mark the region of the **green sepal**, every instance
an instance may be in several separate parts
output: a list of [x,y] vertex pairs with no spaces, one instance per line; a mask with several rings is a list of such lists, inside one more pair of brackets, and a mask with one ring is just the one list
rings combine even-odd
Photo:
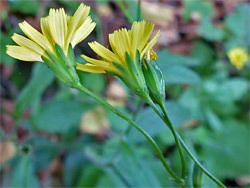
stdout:
[[62,64],[65,63],[69,68],[71,65],[65,55],[61,47],[57,44],[55,44],[56,53],[59,60]]
[[140,55],[140,54],[139,50],[136,50],[135,62],[139,68],[141,66]]
[[74,66],[72,64],[67,58],[64,53],[62,49],[59,45],[55,44],[55,47],[56,55],[49,53],[51,52],[45,51],[49,59],[42,57],[44,61],[51,69],[54,72],[58,79],[59,79],[71,87],[74,87],[78,85],[79,83],[79,79]]
[[68,53],[68,59],[71,64],[71,65],[75,67],[76,66],[76,62],[74,53],[71,43],[69,44]]
[[123,67],[120,63],[112,62],[112,64],[116,67],[118,71],[122,73],[122,75],[127,75],[128,73],[126,69],[125,70],[124,65]]

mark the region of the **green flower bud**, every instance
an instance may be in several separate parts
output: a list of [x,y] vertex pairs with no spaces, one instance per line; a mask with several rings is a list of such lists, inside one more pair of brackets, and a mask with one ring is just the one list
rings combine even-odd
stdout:
[[126,52],[125,57],[126,63],[126,67],[118,63],[113,62],[114,66],[119,70],[120,74],[112,73],[114,72],[108,72],[107,70],[108,73],[116,76],[120,78],[127,86],[129,88],[137,95],[143,98],[145,98],[149,94],[145,79],[142,71],[141,66],[140,52],[137,49],[135,60],[132,59],[130,55]]
[[[193,184],[194,188],[198,188],[202,187],[202,186],[204,183],[204,174],[200,168],[195,164],[194,163],[193,176]],[[200,162],[203,166],[204,166],[204,162]]]
[[56,56],[51,53],[47,51],[46,52],[46,53],[49,58],[42,56],[42,59],[47,66],[52,70],[57,77],[59,79],[63,82],[71,87],[75,87],[80,84],[79,78],[76,72],[75,67],[76,65],[75,58],[72,46],[70,44],[68,51],[67,58],[65,55],[62,49],[59,45],[55,44]]
[[163,75],[157,64],[155,60],[151,59],[150,61],[150,63],[148,59],[144,59],[144,64],[143,62],[142,68],[146,82],[147,86],[148,87],[150,96],[153,101],[158,104],[163,104],[165,100],[165,82],[163,76]]

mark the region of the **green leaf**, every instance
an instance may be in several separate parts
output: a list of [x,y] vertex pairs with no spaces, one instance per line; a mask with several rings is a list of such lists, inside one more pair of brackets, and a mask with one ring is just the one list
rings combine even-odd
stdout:
[[200,64],[200,60],[194,57],[182,55],[176,54],[170,52],[166,49],[162,49],[164,50],[157,51],[157,54],[158,58],[157,63],[161,69],[162,71],[166,70],[171,67],[176,66],[182,65],[187,66],[196,66]]
[[91,165],[93,164],[89,165],[88,165],[83,168],[81,175],[78,180],[77,184],[73,187],[80,187],[78,188],[87,187],[96,187],[97,184],[101,176],[103,176],[103,172],[100,168],[95,165]]
[[221,41],[224,37],[225,34],[224,33],[223,29],[216,27],[212,24],[212,21],[208,18],[206,17],[202,19],[200,27],[197,30],[197,32],[206,39],[210,41]]
[[12,187],[21,187],[25,188],[32,187],[39,187],[38,179],[35,174],[34,167],[31,158],[30,154],[26,154],[28,155],[23,155],[18,162],[17,166],[15,168],[11,178]]
[[83,151],[77,151],[73,152],[70,152],[66,157],[66,158],[64,162],[64,167],[63,172],[64,176],[64,183],[66,186],[67,187],[73,187],[75,181],[76,182],[79,178],[81,174],[83,168],[84,170],[84,165],[86,165],[88,161],[87,160],[84,156],[82,152]]
[[157,62],[159,66],[159,67],[163,74],[165,78],[166,84],[199,84],[201,80],[199,75],[190,68],[187,66],[196,66],[200,64],[199,60],[197,59],[186,56],[174,54],[169,52],[166,50],[162,50],[158,52],[157,51],[158,58]]
[[11,13],[12,12],[20,12],[25,15],[33,15],[35,16],[38,12],[39,9],[41,5],[39,1],[26,1],[20,0],[17,0],[13,1],[8,1],[8,4],[10,8]]
[[81,81],[82,85],[83,85],[87,88],[96,93],[100,93],[99,94],[105,89],[105,80],[103,75],[101,74],[96,74],[90,73],[79,71],[77,71],[77,73]]
[[197,73],[190,69],[182,66],[175,66],[163,71],[162,70],[165,80],[166,84],[186,84],[197,85],[201,84],[201,79],[199,75]]
[[[143,187],[147,186],[152,187],[161,187],[161,185],[156,177],[150,168],[151,167],[147,164],[147,160],[143,160],[138,154],[137,150],[132,148],[133,147],[129,145],[125,142],[122,142],[121,152],[116,163],[115,162],[116,169],[118,169],[122,174],[124,179],[126,179],[129,184],[130,185],[134,187],[139,187],[143,186]],[[138,173],[138,169],[141,169],[140,173]]]
[[209,44],[201,40],[197,40],[199,41],[195,41],[194,46],[193,50],[192,48],[192,53],[193,57],[198,59],[201,63],[201,65],[208,64],[211,68],[211,64],[214,60],[214,55],[215,55],[213,50],[209,45]]
[[94,106],[88,104],[87,106],[78,102],[79,101],[69,100],[71,101],[66,100],[68,101],[53,101],[49,103],[44,105],[41,109],[35,125],[38,130],[45,131],[53,133],[66,133],[72,129],[76,129],[79,126],[81,115],[88,110]]
[[47,138],[41,137],[36,137],[33,142],[32,145],[33,150],[32,151],[36,157],[34,159],[34,166],[37,172],[38,171],[42,171],[47,169],[52,161],[54,159],[58,156],[59,148],[56,143]]
[[208,109],[205,109],[204,111],[207,121],[208,125],[213,129],[217,131],[221,131],[223,126],[221,121],[219,117],[218,117],[216,113],[215,114],[212,110]]
[[227,99],[228,100],[240,100],[249,90],[249,82],[247,80],[240,78],[233,78],[227,81],[222,85],[221,86],[219,90],[218,95],[224,96],[224,97],[228,96]]
[[[140,126],[147,132],[152,136],[155,136],[168,129],[167,127],[161,119],[156,114],[151,108],[147,108],[139,114],[137,118],[137,121]],[[181,105],[174,101],[168,101],[164,104],[167,110],[168,115],[174,127],[178,127],[190,119],[190,115],[189,111],[181,106]],[[138,142],[145,141],[145,139],[137,130],[133,129],[132,129],[129,135],[129,140],[132,142]],[[171,134],[169,131],[169,135]]]
[[228,39],[224,44],[225,50],[228,51],[232,48],[234,48],[240,46],[241,46],[247,49],[249,48],[250,40],[249,34],[250,32],[250,28],[246,26],[248,26],[250,22],[249,12],[250,8],[250,7],[249,3],[241,3],[235,8],[234,13],[227,16],[225,20],[225,25],[230,32],[231,30],[231,35],[230,33]]
[[21,92],[17,99],[15,110],[15,112],[19,117],[23,111],[35,101],[39,98],[41,98],[41,97],[44,92],[53,81],[54,79],[54,75],[50,69],[45,65],[41,63],[36,63],[33,68],[31,78],[29,82],[24,88]]
[[0,32],[0,36],[1,40],[0,45],[0,64],[3,65],[1,64],[7,65],[11,65],[17,60],[13,58],[6,54],[6,49],[7,51],[6,45],[10,45],[14,44],[14,43],[11,38],[12,33],[11,32],[9,33],[3,33],[1,30]]
[[242,176],[249,176],[249,152],[248,148],[250,147],[249,143],[249,129],[247,124],[244,124],[234,120],[223,121],[224,128],[222,132],[210,132],[209,137],[205,142],[201,154],[201,159],[205,161],[207,165],[209,171],[216,177],[221,179],[226,178],[232,178]]
[[213,5],[211,1],[203,0],[202,1],[198,0],[185,0],[183,3],[184,8],[183,19],[187,21],[189,21],[191,17],[192,13],[199,13],[201,17],[208,17],[212,16],[214,11],[213,9]]

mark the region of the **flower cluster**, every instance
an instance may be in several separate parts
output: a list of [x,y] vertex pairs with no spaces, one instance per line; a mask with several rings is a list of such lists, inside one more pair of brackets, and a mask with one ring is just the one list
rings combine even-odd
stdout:
[[76,63],[73,49],[76,45],[87,37],[93,30],[95,25],[89,16],[90,8],[82,3],[72,17],[67,15],[62,8],[58,9],[50,9],[48,17],[41,18],[41,33],[36,30],[26,22],[20,23],[19,26],[28,38],[22,36],[15,33],[12,38],[18,45],[7,45],[7,54],[17,59],[25,61],[40,61],[45,63],[55,74],[60,80],[74,88],[79,82],[75,69],[93,73],[107,73],[118,77],[133,91],[138,95],[144,98],[150,95],[154,101],[164,101],[165,97],[165,84],[161,73],[155,61],[158,57],[152,48],[160,37],[160,31],[157,32],[151,40],[149,40],[154,28],[154,24],[144,21],[134,22],[130,31],[124,28],[116,31],[108,36],[111,49],[106,48],[97,42],[90,42],[89,46],[101,59],[94,59],[82,54],[82,57],[89,63],[83,64]]

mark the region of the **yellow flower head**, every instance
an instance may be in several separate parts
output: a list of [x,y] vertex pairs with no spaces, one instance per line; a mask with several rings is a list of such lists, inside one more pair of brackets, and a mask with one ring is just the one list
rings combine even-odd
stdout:
[[244,67],[245,63],[249,60],[249,56],[245,50],[243,48],[237,47],[232,49],[228,52],[228,56],[231,63],[239,70],[240,70]]
[[27,38],[15,33],[11,38],[19,45],[7,45],[7,54],[17,59],[25,61],[43,61],[42,56],[48,58],[46,51],[56,56],[55,44],[59,45],[67,57],[68,50],[70,43],[73,47],[77,44],[86,38],[91,32],[95,26],[90,17],[88,16],[90,11],[90,7],[81,4],[73,16],[70,16],[65,13],[64,9],[50,9],[49,16],[41,18],[41,22],[40,22],[42,33],[39,32],[30,25],[25,21],[19,24],[20,28],[25,34],[29,38]]
[[82,55],[82,56],[88,63],[84,65],[80,64],[77,64],[77,69],[88,72],[97,73],[105,73],[106,71],[113,72],[120,74],[119,70],[113,65],[113,62],[117,63],[126,68],[126,52],[134,61],[135,59],[137,49],[140,53],[140,57],[144,57],[143,56],[148,53],[148,52],[155,56],[151,57],[155,59],[157,58],[156,54],[149,50],[153,47],[160,37],[160,31],[154,36],[150,42],[148,42],[149,39],[154,27],[154,24],[144,21],[139,22],[133,22],[131,30],[127,31],[127,29],[125,28],[117,30],[113,33],[109,35],[109,40],[112,51],[106,48],[97,42],[88,43],[92,50],[98,54],[98,56],[102,57],[102,60],[98,60]]

